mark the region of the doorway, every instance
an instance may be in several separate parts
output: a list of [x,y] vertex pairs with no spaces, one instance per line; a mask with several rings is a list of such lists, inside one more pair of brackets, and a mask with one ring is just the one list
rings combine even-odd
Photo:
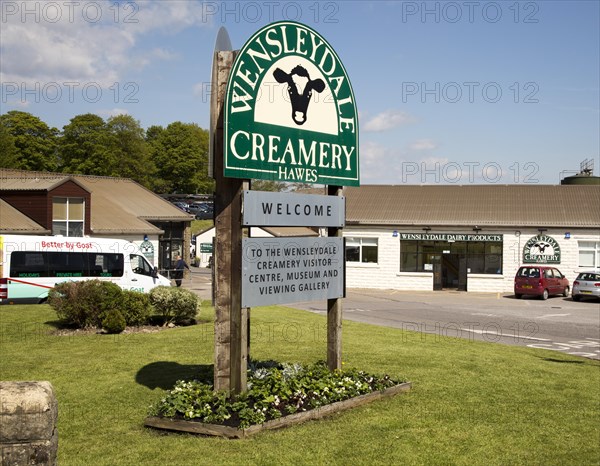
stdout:
[[465,255],[461,254],[443,254],[441,260],[441,289],[449,289],[463,291],[467,291],[467,259]]

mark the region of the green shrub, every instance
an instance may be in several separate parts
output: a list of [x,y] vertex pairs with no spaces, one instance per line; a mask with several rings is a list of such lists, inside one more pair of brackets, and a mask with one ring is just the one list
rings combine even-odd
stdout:
[[128,291],[124,290],[122,297],[122,301],[120,306],[120,310],[124,318],[127,325],[138,326],[147,324],[150,318],[152,306],[151,304],[149,295],[144,293],[132,291]]
[[96,327],[101,327],[105,314],[109,311],[120,308],[123,293],[120,287],[111,282],[96,280],[86,280],[77,282],[65,282],[57,284],[49,293],[48,303],[55,309],[59,318],[67,323],[79,328]]
[[78,295],[81,294],[81,288],[75,286],[75,282],[64,282],[56,285],[49,292],[48,299],[48,303],[56,311],[58,318],[69,324],[74,325],[80,328],[85,327],[87,313],[83,306],[79,305]]
[[172,322],[181,323],[195,319],[198,308],[198,297],[192,292],[188,290],[174,287],[160,286],[151,290],[150,295],[150,301],[165,325]]
[[126,327],[126,322],[120,310],[116,309],[109,310],[104,315],[102,322],[102,326],[108,333],[115,334],[121,333]]

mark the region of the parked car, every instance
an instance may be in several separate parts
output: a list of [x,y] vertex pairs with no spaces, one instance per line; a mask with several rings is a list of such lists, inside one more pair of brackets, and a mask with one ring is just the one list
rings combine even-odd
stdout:
[[568,280],[557,268],[549,266],[527,265],[529,266],[521,266],[518,270],[514,280],[514,293],[516,298],[520,298],[524,295],[529,295],[538,296],[545,301],[551,295],[562,295],[568,297],[570,288]]
[[574,301],[578,301],[583,297],[589,296],[590,297],[595,297],[596,299],[600,299],[600,271],[583,271],[585,272],[580,272],[573,283],[572,297]]
[[190,212],[188,204],[182,201],[176,201],[172,203],[174,205],[180,209],[188,213]]
[[190,205],[190,213],[194,214],[197,220],[212,219],[213,217],[213,203],[195,203]]

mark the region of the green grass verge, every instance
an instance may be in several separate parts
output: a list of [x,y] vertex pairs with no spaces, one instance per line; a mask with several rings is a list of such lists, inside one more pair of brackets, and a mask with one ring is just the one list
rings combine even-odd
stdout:
[[[518,464],[598,464],[600,460],[600,363],[555,352],[419,334],[344,321],[343,333],[343,357],[345,365],[413,381],[413,389],[409,393],[287,429],[262,433],[247,440],[227,440],[180,434],[167,434],[142,427],[148,406],[179,378],[212,377],[213,343],[212,311],[206,307],[202,312],[203,324],[147,334],[59,336],[51,335],[56,315],[49,306],[6,306],[0,308],[0,380],[48,380],[53,384],[59,401],[59,464],[80,465],[327,464],[478,464],[495,465]],[[326,322],[323,316],[282,307],[252,309],[252,358],[307,363],[326,358]]]
[[193,220],[191,223],[191,232],[192,236],[194,236],[205,230],[211,228],[214,224],[213,220]]

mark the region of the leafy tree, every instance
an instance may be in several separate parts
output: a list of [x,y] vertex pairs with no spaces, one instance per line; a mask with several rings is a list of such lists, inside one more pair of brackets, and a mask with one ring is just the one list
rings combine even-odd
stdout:
[[158,159],[156,154],[162,150],[162,144],[163,134],[165,130],[162,126],[152,125],[146,131],[146,141],[151,162],[155,169],[154,173],[155,175],[151,180],[150,188],[155,192],[161,193],[170,192],[170,181],[162,179],[162,170],[159,170],[157,159]]
[[13,154],[3,154],[0,164],[3,166],[28,170],[51,171],[57,171],[57,155],[56,151],[58,130],[50,127],[39,118],[29,113],[14,110],[0,116],[0,124],[3,134],[6,130],[12,137],[12,143],[11,138],[2,134],[1,148],[12,151],[12,145],[16,148],[16,161]]
[[18,151],[15,144],[15,139],[1,120],[0,121],[0,168],[19,168]]
[[133,179],[143,185],[150,188],[152,176],[155,175],[156,168],[150,158],[148,144],[146,141],[144,131],[139,122],[129,115],[118,115],[108,119],[106,126],[110,135],[111,153],[117,160],[117,167],[115,167],[119,176]]
[[107,126],[103,119],[97,115],[88,113],[72,118],[68,124],[63,127],[63,135],[60,142],[61,168],[63,172],[78,173],[82,174],[108,176],[118,176],[118,158],[112,151],[112,138]]
[[153,188],[157,191],[179,193],[211,193],[215,187],[212,179],[208,177],[208,131],[201,129],[198,125],[190,123],[175,122],[170,124],[165,128],[154,126],[149,128],[147,132],[147,140],[150,146],[152,160],[157,168],[157,177]]
[[287,187],[287,183],[273,180],[251,180],[251,186],[253,190],[263,191],[278,192],[285,191]]
[[256,180],[252,179],[251,186],[253,190],[266,191],[276,192],[295,191],[299,191],[312,188],[318,187],[322,187],[322,185],[315,185],[306,183],[298,182],[287,182],[272,180]]
[[164,131],[164,129],[162,126],[154,125],[149,127],[146,131],[146,141],[150,144],[151,144],[155,143],[160,136]]
[[290,191],[299,191],[307,189],[317,188],[323,188],[323,185],[318,185],[307,183],[300,182],[296,182],[294,183],[290,183],[289,187]]

